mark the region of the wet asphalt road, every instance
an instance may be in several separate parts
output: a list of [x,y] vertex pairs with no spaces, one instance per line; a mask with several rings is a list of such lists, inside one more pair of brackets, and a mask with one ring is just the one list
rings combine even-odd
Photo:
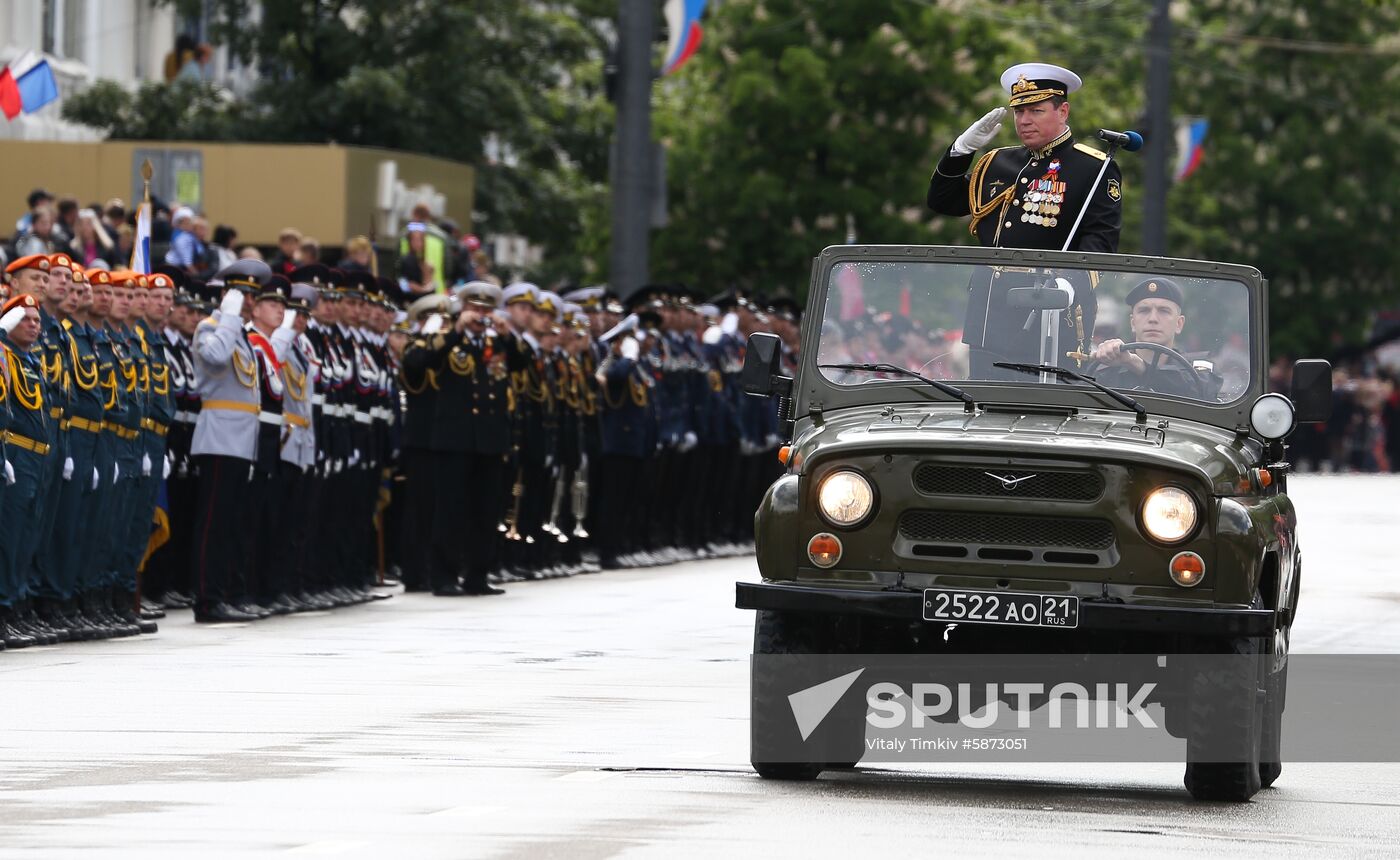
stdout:
[[[732,608],[734,579],[756,577],[751,557],[515,585],[504,598],[455,601],[412,595],[357,608],[238,626],[195,628],[186,615],[166,619],[158,636],[0,653],[0,858],[271,856],[383,857],[850,856],[851,852],[978,856],[1035,853],[1050,855],[1394,856],[1400,853],[1400,764],[1289,764],[1276,786],[1246,805],[1193,804],[1180,786],[1180,765],[972,765],[863,769],[800,785],[762,782],[747,767],[747,661],[752,615]],[[1400,477],[1313,477],[1294,480],[1307,571],[1294,651],[1400,652],[1400,589],[1391,542],[1400,530]]]

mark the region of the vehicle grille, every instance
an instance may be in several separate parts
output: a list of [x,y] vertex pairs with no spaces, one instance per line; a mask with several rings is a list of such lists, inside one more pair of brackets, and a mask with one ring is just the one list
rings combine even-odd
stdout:
[[926,543],[967,544],[986,546],[1054,547],[1090,550],[1103,550],[1112,547],[1114,540],[1113,528],[1109,522],[1096,519],[1066,518],[915,510],[904,512],[899,521],[900,535],[909,540]]
[[[914,471],[914,482],[917,490],[924,495],[971,496],[1073,501],[1093,501],[1102,495],[1104,488],[1103,475],[1093,471],[1044,471],[1025,469],[988,468],[952,466],[935,463],[922,463]],[[1008,488],[993,475],[1014,479],[1032,476]]]

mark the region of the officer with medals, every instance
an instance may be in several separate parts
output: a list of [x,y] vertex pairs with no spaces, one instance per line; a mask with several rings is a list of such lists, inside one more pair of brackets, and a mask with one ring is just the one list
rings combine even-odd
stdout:
[[[976,158],[976,152],[996,138],[1009,107],[995,107],[955,139],[935,169],[928,190],[928,206],[940,214],[971,217],[969,230],[985,246],[1116,253],[1121,225],[1121,172],[1111,160],[1096,185],[1107,154],[1074,140],[1069,125],[1069,95],[1083,85],[1080,77],[1066,68],[1042,63],[1023,63],[1007,69],[1001,78],[1021,145],[993,149]],[[1068,307],[1058,312],[1059,344],[1075,344],[1075,350],[1060,349],[1053,363],[1066,364],[1065,352],[1087,353],[1094,326],[1096,276],[1081,272],[1056,276],[1054,272],[1000,268],[978,270],[971,285],[963,339],[971,348],[972,375],[976,378],[999,378],[1004,372],[992,366],[995,361],[1041,361],[1042,330],[1033,310],[1010,307],[1007,294],[1012,287],[1050,286],[1071,294]]]

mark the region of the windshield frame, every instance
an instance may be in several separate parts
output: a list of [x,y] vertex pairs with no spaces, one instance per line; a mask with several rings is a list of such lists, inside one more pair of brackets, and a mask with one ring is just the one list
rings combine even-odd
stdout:
[[[1216,405],[1137,389],[1128,393],[1147,408],[1149,419],[1180,417],[1234,430],[1248,430],[1248,413],[1255,399],[1263,393],[1268,363],[1267,326],[1267,282],[1257,269],[1245,265],[1149,256],[962,246],[925,246],[844,245],[827,247],[813,260],[812,275],[802,327],[802,343],[814,346],[802,350],[800,383],[796,391],[796,415],[862,405],[919,404],[941,405],[961,410],[962,404],[913,378],[896,378],[860,386],[830,381],[817,366],[821,330],[833,268],[842,263],[877,263],[946,262],[951,265],[1039,265],[1237,281],[1245,286],[1248,296],[1250,376],[1248,386],[1234,402]],[[1080,383],[1045,385],[1028,375],[1026,382],[998,380],[947,380],[973,395],[979,407],[1015,405],[1062,407],[1107,412],[1122,412],[1130,422],[1136,416],[1102,392]]]

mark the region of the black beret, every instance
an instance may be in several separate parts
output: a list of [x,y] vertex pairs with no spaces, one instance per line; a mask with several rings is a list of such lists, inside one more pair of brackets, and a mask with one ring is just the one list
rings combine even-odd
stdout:
[[1171,280],[1159,277],[1155,277],[1141,282],[1130,291],[1126,298],[1126,303],[1130,308],[1140,301],[1149,298],[1160,298],[1169,300],[1175,303],[1179,309],[1184,308],[1183,294],[1179,286]]

